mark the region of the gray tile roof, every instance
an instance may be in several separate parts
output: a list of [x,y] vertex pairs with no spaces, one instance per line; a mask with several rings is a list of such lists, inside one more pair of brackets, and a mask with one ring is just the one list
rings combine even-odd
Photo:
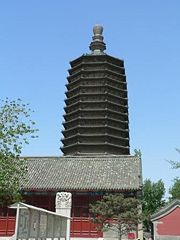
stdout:
[[180,199],[174,199],[173,201],[168,203],[167,205],[160,209],[155,213],[151,215],[151,221],[156,221],[157,219],[162,218],[162,217],[167,215],[174,210],[174,209],[178,207],[180,208]]
[[62,190],[85,190],[89,191],[118,190],[136,190],[141,188],[141,162],[139,158],[134,156],[118,156],[108,155],[110,156],[80,157],[69,156],[67,157],[26,157],[27,164],[28,168],[27,176],[26,180],[22,182],[22,189],[27,190],[49,190],[53,191]]

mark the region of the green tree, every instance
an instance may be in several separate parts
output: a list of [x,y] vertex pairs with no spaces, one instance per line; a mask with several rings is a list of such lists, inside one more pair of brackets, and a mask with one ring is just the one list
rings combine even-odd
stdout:
[[169,190],[169,192],[171,195],[170,199],[180,199],[180,178],[176,177],[178,178],[175,178],[173,182],[174,182],[172,186]]
[[11,101],[7,98],[5,101],[1,101],[0,108],[0,202],[1,206],[9,204],[16,201],[20,199],[20,180],[24,175],[26,171],[25,161],[19,157],[21,153],[24,145],[29,143],[29,137],[36,138],[35,134],[37,130],[35,127],[35,124],[30,118],[31,109],[29,108],[28,104],[25,104],[19,99]]
[[142,208],[144,220],[143,223],[145,230],[146,231],[150,231],[151,227],[151,224],[150,217],[157,209],[163,206],[164,206],[165,202],[163,199],[163,198],[165,194],[165,189],[164,184],[161,179],[157,182],[153,182],[149,179],[146,179],[143,184],[143,193]]
[[140,204],[138,200],[134,198],[126,198],[121,194],[108,194],[110,195],[105,195],[102,199],[93,204],[90,205],[90,211],[92,214],[92,221],[97,224],[98,228],[103,231],[107,231],[109,229],[118,232],[119,239],[121,239],[123,235],[127,235],[130,231],[137,230],[137,225],[139,222],[141,217],[140,213],[139,204]]

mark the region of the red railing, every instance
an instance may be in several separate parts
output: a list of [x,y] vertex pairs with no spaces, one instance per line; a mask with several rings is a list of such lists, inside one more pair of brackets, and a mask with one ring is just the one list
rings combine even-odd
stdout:
[[71,237],[85,237],[96,238],[101,237],[103,236],[102,232],[97,231],[96,226],[96,225],[91,222],[90,219],[91,218],[83,217],[75,217],[71,219]]
[[0,217],[0,236],[12,236],[14,234],[15,228],[15,217],[10,216],[6,216],[4,217]]
[[[93,238],[102,237],[102,233],[97,231],[96,228],[96,226],[91,222],[89,218],[81,217],[75,217],[71,219],[71,237],[89,237]],[[0,217],[0,236],[11,236],[14,234],[15,228],[15,217],[5,216],[7,217]]]

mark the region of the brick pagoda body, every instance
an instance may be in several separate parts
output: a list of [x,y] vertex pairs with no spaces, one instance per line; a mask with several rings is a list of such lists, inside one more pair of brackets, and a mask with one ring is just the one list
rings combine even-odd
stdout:
[[112,154],[119,155],[129,155],[129,139],[128,116],[127,86],[124,65],[123,61],[105,54],[101,55],[85,55],[71,62],[71,68],[69,73],[66,96],[67,95],[64,119],[65,118],[63,135],[64,135],[62,151],[66,155]]

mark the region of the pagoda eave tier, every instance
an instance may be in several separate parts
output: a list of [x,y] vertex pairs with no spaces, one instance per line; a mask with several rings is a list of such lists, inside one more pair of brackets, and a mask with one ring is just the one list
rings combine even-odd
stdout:
[[[82,58],[81,56],[81,61],[76,65],[70,69],[68,69],[69,74],[70,74],[74,73],[72,72],[78,70],[82,68],[85,70],[87,70],[89,69],[85,67],[91,66],[89,67],[96,67],[97,65],[110,66],[111,69],[119,70],[120,69],[124,69],[124,66],[123,61],[120,65],[114,64],[109,61],[107,61],[107,57],[109,57],[109,55],[104,56],[102,60],[103,61],[99,60],[98,62],[93,60],[96,60],[97,58],[93,56],[94,57],[90,56],[89,60],[88,58],[89,61],[87,61],[87,55],[84,57],[86,58]],[[106,58],[105,61],[104,60],[103,62],[104,58]],[[85,59],[85,62],[84,60]]]
[[67,130],[63,130],[62,133],[65,138],[68,138],[75,135],[86,134],[93,134],[97,132],[100,134],[114,134],[112,135],[125,138],[129,138],[129,134],[128,129],[122,129],[112,126],[107,125],[107,126],[102,125],[94,126],[78,126],[80,125],[69,128]]
[[123,125],[122,129],[127,128],[128,120],[124,121],[121,120],[108,117],[97,117],[93,116],[92,118],[90,117],[78,117],[68,121],[63,122],[63,127],[64,125],[65,129],[70,128],[70,125],[75,124],[75,126],[89,126],[87,127],[94,126],[98,126],[103,124],[106,128],[109,124],[109,126],[114,126],[115,128],[117,124],[119,129],[121,125],[122,127]]
[[97,85],[88,85],[90,86],[79,85],[71,89],[68,90],[70,91],[65,92],[66,97],[70,98],[77,95],[77,94],[81,93],[85,93],[91,95],[95,93],[97,94],[106,93],[108,92],[114,94],[112,93],[116,94],[117,89],[120,94],[118,94],[122,96],[120,97],[127,98],[127,90],[125,89],[119,89],[113,86],[103,85],[95,84]]
[[62,147],[61,150],[64,154],[68,155],[72,155],[89,154],[91,153],[96,154],[94,153],[101,154],[106,154],[125,155],[129,155],[129,146],[121,146],[109,143],[88,143],[78,143]]
[[70,121],[77,118],[79,119],[84,117],[87,118],[91,118],[89,119],[96,118],[113,118],[118,120],[125,121],[128,119],[128,113],[124,113],[115,111],[111,109],[106,109],[108,110],[102,109],[76,109],[72,111],[63,115],[64,118],[67,122],[68,120]]
[[113,57],[107,54],[103,55],[97,55],[99,56],[88,54],[83,54],[83,55],[75,59],[70,62],[71,68],[78,66],[77,65],[82,63],[82,62],[86,63],[86,62],[88,63],[93,62],[91,63],[109,62],[110,64],[114,64],[115,66],[124,67],[124,61],[118,58]]
[[120,141],[122,145],[127,145],[124,143],[130,139],[127,137],[120,137],[114,134],[106,133],[97,133],[99,134],[92,133],[88,132],[90,133],[78,133],[65,138],[66,139],[62,139],[63,144],[64,142],[64,146],[65,146],[72,143],[70,142],[77,142],[81,143],[81,142],[85,143],[92,142],[97,143],[110,142],[112,143],[113,141],[119,143]]
[[128,106],[126,105],[122,105],[115,103],[113,103],[109,101],[103,101],[105,102],[98,101],[100,102],[96,101],[95,102],[89,101],[90,102],[86,101],[88,102],[77,102],[73,104],[69,105],[65,107],[64,108],[64,109],[66,113],[71,113],[73,111],[77,110],[82,111],[80,110],[92,111],[96,110],[103,111],[103,112],[107,110],[107,109],[111,109],[117,112],[119,111],[123,114],[127,112]]
[[103,92],[99,93],[95,92],[96,93],[92,92],[94,93],[81,93],[73,96],[66,99],[65,100],[66,105],[70,105],[72,103],[78,102],[82,102],[91,99],[93,100],[98,98],[98,99],[102,100],[101,99],[111,101],[110,99],[116,99],[116,101],[121,102],[123,102],[124,104],[125,100],[127,104],[127,97],[124,97],[118,96],[115,94],[107,92],[108,93]]
[[[104,68],[105,69],[100,69],[96,68],[98,69],[94,69],[90,70],[92,69],[86,70],[82,69],[78,71],[73,73],[69,76],[68,75],[67,79],[70,84],[71,80],[74,80],[75,77],[81,76],[81,77],[86,79],[91,78],[105,77],[109,78],[108,77],[112,79],[117,79],[119,78],[119,82],[123,82],[124,79],[125,81],[125,75],[124,70],[123,72],[121,68],[120,70],[122,71],[118,73],[112,70]],[[98,75],[95,74],[99,73],[98,74]],[[118,78],[116,78],[117,76]]]
[[[82,85],[87,87],[90,86],[90,87],[95,85],[96,86],[102,87],[103,86],[107,86],[112,87],[119,90],[119,87],[123,88],[121,89],[125,89],[127,88],[127,84],[125,80],[126,80],[124,75],[123,78],[115,77],[111,75],[106,74],[102,74],[97,76],[95,74],[92,78],[91,75],[82,75],[81,73],[74,77],[73,76],[73,81],[69,81],[67,85],[66,83],[66,87],[68,90],[72,89],[77,86]],[[88,83],[88,85],[85,84]]]

